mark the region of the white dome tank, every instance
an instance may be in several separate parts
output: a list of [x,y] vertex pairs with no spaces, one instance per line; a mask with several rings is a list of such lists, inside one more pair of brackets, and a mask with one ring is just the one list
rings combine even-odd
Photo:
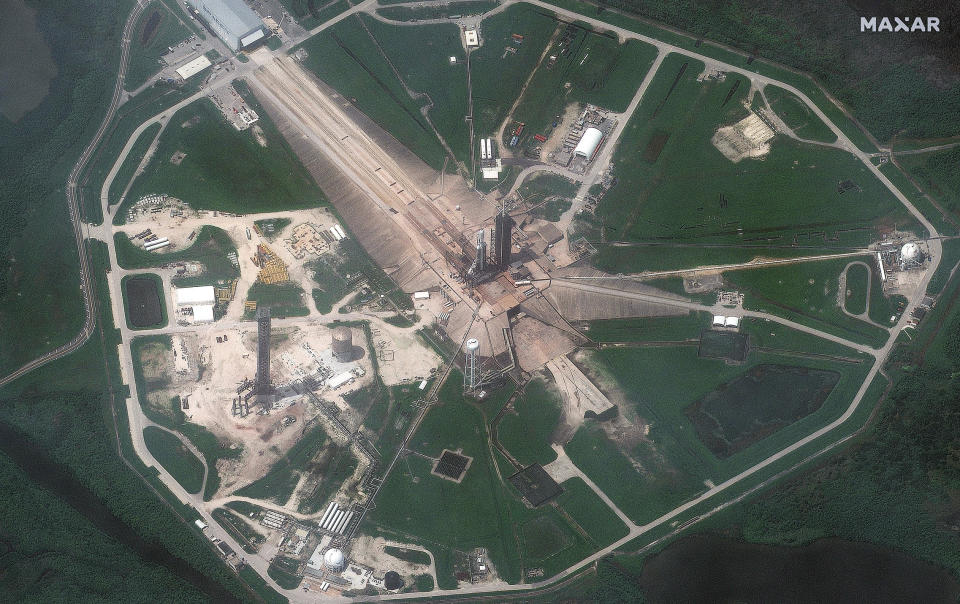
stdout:
[[342,551],[336,548],[331,548],[324,553],[324,566],[331,571],[339,571],[343,569],[345,560]]
[[910,242],[903,245],[901,249],[901,257],[903,261],[910,262],[919,260],[921,252],[918,244],[914,242]]
[[467,340],[466,345],[466,350],[470,352],[474,352],[478,350],[480,346],[479,342],[476,338],[472,338]]

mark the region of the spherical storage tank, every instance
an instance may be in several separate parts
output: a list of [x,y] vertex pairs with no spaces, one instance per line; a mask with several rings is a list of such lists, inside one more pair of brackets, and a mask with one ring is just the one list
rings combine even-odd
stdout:
[[920,249],[918,244],[914,242],[910,242],[903,245],[901,249],[901,259],[906,262],[911,262],[919,260],[920,254]]
[[469,352],[475,352],[479,349],[480,345],[478,340],[474,338],[469,338],[466,343],[466,350]]
[[353,349],[352,338],[352,331],[350,328],[341,326],[334,329],[332,335],[332,348],[334,356],[341,362],[347,362],[352,360]]
[[342,551],[335,548],[333,548],[326,551],[324,555],[324,566],[331,571],[339,571],[343,569],[345,560]]

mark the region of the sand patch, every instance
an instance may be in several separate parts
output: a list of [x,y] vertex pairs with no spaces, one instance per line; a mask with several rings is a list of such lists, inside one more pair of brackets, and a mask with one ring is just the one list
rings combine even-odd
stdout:
[[714,146],[726,157],[732,162],[737,163],[745,158],[760,158],[769,153],[770,147],[769,142],[776,134],[772,128],[768,125],[756,114],[751,112],[747,117],[733,125],[720,128],[711,139]]

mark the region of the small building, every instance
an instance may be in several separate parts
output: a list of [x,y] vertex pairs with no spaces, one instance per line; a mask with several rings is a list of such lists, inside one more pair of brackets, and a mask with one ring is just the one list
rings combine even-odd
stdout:
[[721,315],[715,315],[713,318],[712,325],[715,327],[720,327],[724,326],[726,321],[726,317]]
[[214,305],[216,301],[214,286],[201,286],[199,287],[175,288],[175,300],[177,306]]
[[327,379],[327,385],[332,389],[336,389],[340,387],[354,379],[354,375],[350,372],[344,372]]
[[188,4],[192,6],[213,32],[233,51],[237,51],[260,40],[265,37],[263,23],[254,11],[242,0],[187,0]]
[[725,318],[724,325],[725,327],[738,328],[740,321],[740,317],[729,316]]
[[195,524],[199,529],[199,530],[203,531],[207,529],[208,525],[198,518],[196,521],[195,519]]
[[597,150],[604,139],[604,135],[602,131],[593,127],[587,128],[574,150],[574,155],[586,158],[587,161],[592,161]]
[[199,323],[214,322],[214,306],[209,304],[204,304],[202,305],[193,305],[192,309],[195,322]]
[[177,69],[176,72],[180,77],[181,79],[186,80],[212,65],[210,61],[206,56],[202,55],[186,63]]
[[414,300],[425,300],[430,298],[430,294],[429,291],[420,291],[414,293]]
[[468,48],[475,47],[479,46],[479,39],[477,30],[473,29],[469,29],[464,31],[465,43]]

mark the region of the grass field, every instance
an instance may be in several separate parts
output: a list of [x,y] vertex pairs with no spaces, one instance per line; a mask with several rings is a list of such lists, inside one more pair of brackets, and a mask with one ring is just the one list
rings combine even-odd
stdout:
[[285,455],[271,466],[266,475],[254,482],[236,491],[236,495],[272,501],[281,505],[285,504],[292,494],[300,477],[299,472],[304,471],[327,440],[327,434],[318,426],[301,437]]
[[956,219],[960,219],[960,176],[957,172],[956,167],[960,161],[960,146],[942,151],[919,154],[898,156],[897,161],[920,185],[929,194]]
[[[399,21],[413,21],[431,19],[440,19],[447,18],[452,15],[478,15],[489,11],[500,5],[499,0],[479,0],[471,1],[452,2],[436,6],[390,6],[377,10],[378,14],[389,19]],[[388,4],[387,1],[380,4]]]
[[[735,164],[722,155],[710,141],[717,128],[740,120],[748,114],[741,104],[750,86],[746,79],[729,75],[724,82],[695,80],[704,66],[674,53],[665,59],[634,116],[630,119],[615,155],[615,172],[621,181],[606,194],[596,210],[595,228],[602,229],[607,240],[786,246],[838,247],[864,244],[876,237],[879,226],[916,227],[904,209],[866,167],[846,152],[807,145],[781,137],[772,140],[770,153],[761,161],[747,159]],[[617,257],[625,251],[619,249],[594,262],[612,273],[619,268],[634,268],[635,260]],[[863,191],[838,192],[838,182],[852,179]]]
[[[437,130],[452,150],[457,160],[466,163],[470,160],[470,145],[468,124],[465,120],[468,110],[467,78],[465,56],[461,41],[461,32],[455,24],[441,24],[401,27],[389,25],[364,14],[363,21],[404,81],[414,92],[428,95],[418,100],[423,106],[432,103],[427,114]],[[456,57],[456,62],[452,65],[449,57]]]
[[[137,178],[115,220],[122,221],[126,218],[125,208],[146,194],[164,193],[183,200],[194,208],[232,212],[240,214],[316,207],[324,201],[324,196],[262,109],[258,111],[262,117],[257,125],[263,130],[267,146],[260,146],[251,130],[240,132],[227,123],[220,112],[209,99],[203,99],[179,110],[161,136],[156,153],[144,173]],[[187,155],[178,166],[172,163],[170,159],[177,150]],[[238,92],[243,92],[243,86],[237,85]]]
[[162,2],[152,2],[143,12],[134,28],[130,48],[130,57],[124,87],[128,90],[134,90],[143,84],[152,76],[160,71],[165,65],[160,57],[166,54],[169,46],[175,46],[193,34],[171,13]]
[[148,449],[153,456],[173,477],[189,493],[199,493],[203,487],[204,469],[201,461],[186,448],[177,437],[162,429],[152,426],[147,426],[144,430],[144,440]]
[[[724,279],[730,286],[745,293],[744,304],[745,308],[765,311],[809,325],[854,341],[880,346],[888,336],[887,331],[846,315],[841,310],[838,303],[839,274],[852,258],[840,258],[833,260],[809,262],[763,268],[723,272]],[[863,261],[870,262],[869,256],[864,256]]]
[[[518,98],[524,83],[538,62],[543,51],[558,25],[553,15],[531,5],[517,4],[483,21],[483,45],[471,53],[471,78],[473,90],[474,116],[474,127],[477,135],[483,137],[494,134],[507,115],[514,100]],[[511,38],[514,33],[524,36],[522,45],[516,46]],[[515,53],[506,52],[504,48],[515,48]]]
[[515,413],[508,413],[503,416],[497,428],[498,440],[507,451],[524,466],[534,463],[545,465],[556,459],[557,455],[550,446],[550,437],[560,418],[561,412],[561,403],[558,396],[543,380],[537,379],[527,384],[523,393],[514,402]]
[[[396,537],[402,535],[431,549],[436,559],[439,587],[444,588],[455,586],[453,574],[458,555],[455,550],[468,551],[475,547],[486,547],[500,577],[512,583],[518,582],[524,569],[542,567],[548,577],[594,550],[550,505],[533,511],[521,503],[518,492],[501,480],[512,466],[492,451],[488,443],[487,420],[481,408],[465,401],[460,393],[462,376],[454,371],[439,392],[440,404],[432,408],[409,443],[412,449],[429,456],[438,456],[443,449],[460,449],[474,460],[459,484],[431,475],[432,461],[415,455],[405,457],[384,484],[380,496],[391,506],[379,506],[369,513],[363,530]],[[548,527],[542,531],[559,531],[563,549],[552,553],[544,549],[547,537],[531,527]],[[498,406],[488,401],[482,405],[493,414]],[[507,390],[496,394],[499,400],[511,392]],[[527,527],[525,539],[521,527]]]
[[153,124],[142,132],[117,172],[108,192],[108,202],[111,206],[118,203],[123,192],[134,176],[136,170],[161,127],[161,124]]
[[[555,38],[547,52],[549,56],[557,56],[557,62],[548,69],[549,59],[545,60],[536,70],[513,114],[513,119],[527,124],[518,144],[522,148],[531,148],[540,145],[534,138],[535,133],[549,137],[552,133],[555,116],[563,114],[566,106],[571,103],[590,103],[618,112],[625,111],[656,56],[656,47],[632,39],[621,45],[612,35],[597,33],[575,24],[561,28],[561,35]],[[504,143],[509,143],[510,130],[506,130]]]
[[532,206],[528,213],[531,216],[554,222],[558,221],[563,213],[571,207],[573,198],[576,194],[579,184],[559,175],[550,173],[540,173],[526,179],[518,189],[518,193],[523,199],[527,207]]
[[375,264],[362,247],[352,237],[338,242],[334,253],[325,254],[306,266],[313,272],[313,279],[319,286],[312,291],[314,302],[319,312],[325,314],[331,311],[334,304],[342,299],[363,281],[377,294],[382,294],[392,299],[402,308],[410,304],[408,296],[401,295],[392,280]]
[[870,276],[870,271],[859,263],[848,268],[846,274],[846,292],[844,292],[845,307],[847,311],[858,315],[866,311],[867,307],[867,292]]
[[[268,284],[257,281],[247,291],[247,300],[257,302],[258,308],[265,305],[271,309],[271,315],[276,318],[283,318],[293,316],[305,316],[309,314],[309,310],[304,303],[304,291],[298,284],[291,282]],[[256,311],[247,311],[247,316],[252,319]]]
[[232,240],[226,232],[216,227],[205,225],[199,232],[190,246],[181,250],[167,253],[157,253],[144,251],[141,247],[131,241],[125,234],[115,233],[114,237],[118,262],[121,267],[127,269],[137,269],[158,267],[170,262],[190,260],[202,263],[205,268],[204,273],[197,277],[174,279],[176,285],[192,286],[204,284],[214,285],[217,281],[233,279],[239,277],[239,270],[227,256],[231,253],[236,253],[236,248]]
[[430,565],[430,558],[428,554],[419,550],[402,548],[391,546],[385,546],[383,551],[387,554],[398,559],[416,564],[425,565]]
[[589,322],[585,334],[596,342],[653,342],[662,341],[677,342],[685,340],[695,340],[699,338],[701,330],[710,326],[713,316],[708,313],[691,312],[687,315],[675,317],[661,317],[595,320]]
[[362,26],[361,17],[353,16],[311,38],[300,46],[308,52],[308,57],[302,64],[356,105],[360,110],[396,138],[431,167],[441,170],[446,153],[420,112],[421,104],[411,99],[385,59]]
[[[726,365],[723,361],[698,358],[696,347],[647,347],[603,349],[591,354],[587,363],[620,389],[634,407],[630,410],[649,424],[649,433],[640,442],[625,449],[608,439],[598,425],[590,421],[580,428],[566,448],[568,455],[584,471],[636,522],[650,521],[705,489],[704,480],[720,482],[836,418],[849,404],[869,368],[869,363],[840,363],[814,355],[782,354],[753,350],[744,366]],[[684,412],[688,406],[748,372],[760,363],[776,363],[841,373],[839,381],[817,410],[788,425],[779,424],[779,428],[728,457],[719,460],[697,436],[696,431]],[[780,413],[774,399],[759,397],[749,403],[768,415]]]
[[603,547],[626,535],[628,531],[626,526],[616,515],[581,478],[575,477],[562,482],[563,493],[555,500],[596,543],[598,547]]
[[810,140],[832,143],[838,138],[814,112],[794,94],[782,88],[772,85],[767,85],[762,91],[771,108],[793,131],[799,137]]

